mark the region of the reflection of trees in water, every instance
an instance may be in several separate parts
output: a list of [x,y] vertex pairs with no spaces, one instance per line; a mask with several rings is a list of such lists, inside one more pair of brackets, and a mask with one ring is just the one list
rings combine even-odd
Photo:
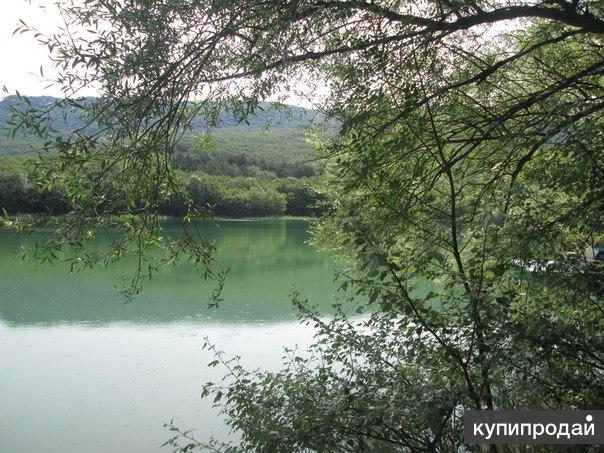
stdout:
[[281,267],[285,265],[317,265],[317,253],[309,247],[303,245],[308,238],[305,222],[295,221],[280,221],[267,224],[263,222],[248,222],[249,226],[242,228],[238,226],[231,226],[215,228],[218,251],[217,258],[229,265],[228,258],[236,257],[231,266],[246,266]]
[[[29,258],[23,261],[15,259],[14,252],[22,246],[29,247],[45,238],[40,233],[29,236],[0,235],[0,271],[6,277],[0,281],[0,288],[4,296],[0,306],[0,317],[10,324],[33,324],[129,322],[152,323],[188,320],[201,323],[210,321],[238,322],[278,321],[292,318],[292,309],[288,297],[292,283],[305,290],[305,296],[327,309],[333,286],[331,277],[334,266],[327,256],[317,253],[304,243],[308,237],[305,222],[279,219],[243,222],[221,222],[216,226],[205,227],[203,231],[217,240],[219,252],[216,259],[222,264],[232,266],[223,292],[225,300],[218,310],[208,310],[207,302],[214,285],[212,281],[203,282],[189,263],[161,269],[145,287],[141,296],[132,304],[124,305],[112,287],[133,268],[134,260],[121,261],[107,269],[100,268],[70,275],[66,266],[59,264],[54,266],[42,265]],[[104,244],[112,239],[112,234],[104,233],[90,243],[90,251],[101,250]]]
[[[319,261],[317,252],[304,244],[309,238],[306,222],[296,219],[265,219],[248,221],[226,220],[217,221],[217,224],[201,225],[203,238],[216,240],[218,247],[216,259],[223,264],[241,268],[250,266],[272,268],[281,268],[285,265],[316,265]],[[19,235],[12,233],[1,233],[0,238],[0,265],[15,266],[14,256],[22,247],[28,249],[44,241],[47,235],[43,233],[36,233],[29,235]],[[105,252],[108,244],[118,236],[109,232],[100,232],[97,237],[86,245],[88,252],[92,254]],[[127,273],[136,262],[131,256],[112,264],[109,272],[113,275],[117,273]],[[185,263],[161,271],[168,275],[194,274],[194,269]],[[24,265],[31,272],[48,272],[47,266],[37,266],[26,261]],[[173,238],[177,237],[182,233],[177,225],[166,230]],[[161,252],[154,253],[150,251],[149,255],[158,257]],[[60,262],[55,268],[61,269]]]

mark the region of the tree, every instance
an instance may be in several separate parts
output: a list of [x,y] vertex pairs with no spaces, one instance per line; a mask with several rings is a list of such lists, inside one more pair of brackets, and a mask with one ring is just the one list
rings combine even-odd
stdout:
[[300,215],[310,216],[314,214],[318,211],[318,204],[320,200],[320,196],[317,192],[307,181],[291,177],[283,179],[278,183],[277,190],[286,195],[287,199],[287,214]]
[[[169,165],[175,140],[194,113],[203,112],[210,122],[219,108],[227,106],[244,119],[267,96],[289,87],[294,80],[326,80],[331,93],[322,108],[343,123],[338,139],[323,149],[331,170],[330,211],[316,229],[316,240],[347,256],[353,264],[339,275],[347,304],[333,321],[326,323],[293,293],[304,319],[314,321],[322,333],[309,358],[293,355],[281,373],[253,373],[228,363],[232,380],[224,387],[207,387],[241,435],[243,449],[345,451],[454,451],[463,444],[460,418],[464,408],[594,408],[603,406],[602,265],[583,260],[583,250],[603,241],[603,140],[604,6],[598,1],[487,2],[431,0],[420,4],[398,1],[190,1],[96,0],[63,7],[74,33],[44,39],[62,70],[61,81],[71,90],[90,83],[101,85],[104,97],[84,111],[108,132],[103,140],[80,135],[48,142],[58,147],[64,163],[104,167],[111,158],[122,171],[117,176],[150,215],[163,190],[176,190]],[[46,134],[39,121],[46,113],[35,109],[21,116],[23,122]],[[363,320],[347,317],[345,307],[357,305]],[[127,182],[136,167],[136,185]],[[77,200],[81,214],[90,208]],[[177,436],[170,443],[176,446],[185,438]]]
[[187,190],[192,200],[197,206],[202,207],[211,208],[222,201],[224,197],[224,189],[220,187],[215,181],[213,181],[208,177],[201,177],[197,175],[193,175],[189,180],[187,186]]
[[26,212],[31,209],[31,204],[33,191],[33,187],[25,174],[15,169],[3,169],[0,172],[0,208],[10,212],[18,212],[20,209]]

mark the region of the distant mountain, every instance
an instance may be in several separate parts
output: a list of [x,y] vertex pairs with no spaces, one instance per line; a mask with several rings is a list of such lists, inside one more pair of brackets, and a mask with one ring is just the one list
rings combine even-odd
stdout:
[[[261,103],[255,114],[249,117],[246,123],[237,121],[236,117],[230,112],[224,110],[220,113],[217,128],[248,128],[257,129],[269,124],[274,128],[300,129],[307,126],[320,117],[316,111],[297,106],[289,105],[289,112],[277,112],[271,109],[270,103]],[[70,131],[81,128],[84,124],[83,120],[75,114],[68,113],[65,119],[58,111],[55,116],[54,125],[58,130]],[[0,100],[0,128],[4,128],[12,115],[9,107],[20,103],[17,96],[9,96]],[[41,108],[57,100],[57,98],[46,96],[36,96],[28,98],[34,108]],[[204,130],[205,120],[201,117],[196,117],[192,122],[192,134],[199,134]],[[94,98],[87,98],[87,100],[94,100]]]
[[[192,120],[192,129],[178,146],[179,156],[178,166],[183,169],[200,170],[215,174],[238,174],[236,169],[229,167],[228,172],[223,168],[241,160],[241,154],[252,160],[247,164],[258,166],[263,169],[270,169],[282,173],[279,168],[284,165],[289,166],[295,163],[308,161],[311,157],[313,149],[305,140],[303,128],[322,118],[316,111],[296,106],[288,106],[289,112],[276,112],[270,109],[270,104],[264,102],[255,113],[247,119],[249,124],[238,122],[232,113],[224,111],[220,114],[217,129],[211,133],[215,144],[212,154],[215,160],[207,162],[192,154],[194,147],[194,140],[190,137],[204,132],[204,119],[199,117]],[[18,133],[14,139],[7,137],[6,128],[11,115],[10,106],[19,104],[17,96],[10,96],[0,100],[0,132],[0,150],[0,157],[31,155],[41,148],[41,141],[32,134]],[[67,114],[65,119],[58,111],[55,116],[54,127],[66,133],[82,128],[84,121],[75,114]],[[50,96],[29,97],[32,107],[42,108],[58,99]],[[266,124],[270,124],[270,128],[265,131]]]

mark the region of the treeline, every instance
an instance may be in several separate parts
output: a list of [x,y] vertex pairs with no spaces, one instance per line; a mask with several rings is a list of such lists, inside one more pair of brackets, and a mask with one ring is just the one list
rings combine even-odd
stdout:
[[[320,196],[315,188],[318,182],[317,177],[299,178],[273,178],[233,177],[210,175],[199,172],[178,172],[183,189],[181,194],[175,195],[158,209],[161,214],[172,216],[185,214],[189,209],[207,211],[216,216],[235,217],[254,217],[283,215],[304,216],[311,216],[319,213]],[[37,180],[24,165],[0,165],[0,208],[10,213],[40,213],[60,215],[69,212],[72,208],[65,188],[55,186],[50,189],[40,187],[33,181]],[[120,194],[116,193],[112,198],[116,201],[115,206],[116,214],[122,212],[119,204]]]
[[39,187],[33,181],[35,180],[30,173],[22,165],[9,164],[3,163],[0,167],[0,210],[4,210],[10,213],[45,213],[61,215],[69,212],[72,208],[71,204],[67,196],[67,192],[62,188],[56,187],[46,190]]
[[197,209],[208,210],[214,215],[227,217],[255,217],[285,215],[302,216],[310,216],[319,214],[321,197],[316,188],[318,184],[317,178],[285,178],[263,179],[247,177],[231,177],[210,175],[197,172],[181,174],[184,180],[184,196],[175,196],[171,201],[161,208],[162,213],[166,215],[181,215],[188,209],[187,200],[191,201],[193,207]]

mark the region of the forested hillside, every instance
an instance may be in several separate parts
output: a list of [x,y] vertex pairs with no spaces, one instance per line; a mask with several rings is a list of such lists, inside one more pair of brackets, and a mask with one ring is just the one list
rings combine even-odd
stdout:
[[[186,191],[166,202],[162,213],[169,215],[182,213],[189,197],[195,208],[208,209],[216,215],[233,217],[279,215],[311,215],[315,212],[317,179],[323,169],[314,157],[313,148],[307,139],[305,130],[320,118],[315,111],[289,105],[286,112],[271,110],[269,104],[261,104],[259,108],[245,123],[238,122],[233,114],[225,110],[221,111],[215,128],[208,130],[204,118],[194,118],[191,129],[176,146],[172,162]],[[70,202],[64,190],[54,184],[51,190],[45,187],[43,175],[32,165],[41,146],[37,139],[18,130],[13,138],[10,132],[11,106],[18,106],[19,99],[14,95],[0,100],[0,123],[4,130],[0,140],[0,207],[11,213],[24,212],[67,213],[70,209]],[[55,114],[52,119],[53,127],[66,133],[86,127],[86,122],[72,113]],[[53,102],[55,98],[43,96],[28,98],[34,108],[40,108]],[[115,190],[115,212],[120,212],[120,193]]]
[[[281,109],[272,108],[270,103],[263,102],[255,109],[253,114],[247,117],[244,123],[239,121],[234,113],[225,108],[219,112],[216,128],[250,127],[259,128],[268,125],[275,128],[292,128],[297,129],[308,126],[312,121],[320,121],[322,117],[316,111],[293,105],[288,105]],[[53,115],[54,127],[69,132],[82,128],[87,124],[85,120],[72,112],[56,111]],[[0,124],[5,125],[11,118],[11,105],[22,110],[26,108],[26,104],[19,100],[18,96],[12,95],[0,99]],[[27,98],[33,108],[41,108],[56,102],[58,98],[47,96],[32,96]],[[199,116],[192,121],[192,133],[197,134],[205,131],[206,123],[203,117]],[[83,98],[78,102],[84,106],[96,98]]]

